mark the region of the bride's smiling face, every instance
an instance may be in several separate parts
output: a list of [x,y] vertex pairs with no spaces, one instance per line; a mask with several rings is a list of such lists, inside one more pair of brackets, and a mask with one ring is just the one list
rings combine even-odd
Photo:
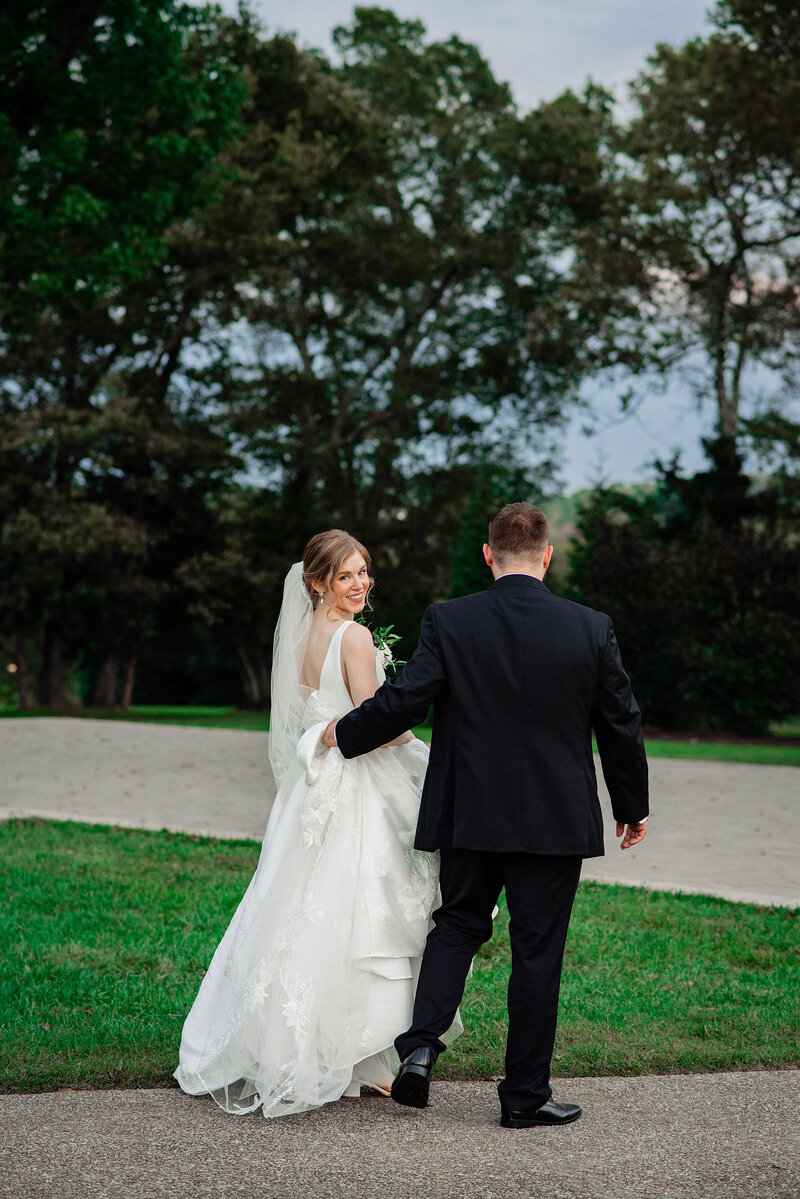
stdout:
[[340,569],[332,578],[324,594],[325,602],[343,616],[352,617],[363,611],[366,601],[370,585],[368,569],[363,555],[358,551],[354,551],[345,561]]

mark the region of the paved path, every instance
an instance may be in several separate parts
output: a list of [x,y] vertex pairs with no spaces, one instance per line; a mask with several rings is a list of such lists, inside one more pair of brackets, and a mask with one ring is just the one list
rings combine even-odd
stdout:
[[[29,814],[223,836],[261,839],[274,793],[264,733],[118,722],[44,718],[0,720],[0,815]],[[608,797],[603,793],[607,855],[585,862],[583,877],[715,894],[734,900],[800,906],[800,770],[794,768],[653,759],[651,765],[652,812],[650,833],[642,845],[622,854],[615,843]]]
[[275,786],[267,758],[268,742],[266,735],[245,731],[70,718],[7,718],[0,720],[0,815],[31,814],[153,829],[167,828],[209,835],[262,838]]
[[236,1118],[221,1112],[210,1099],[194,1099],[170,1090],[64,1093],[0,1098],[0,1191],[6,1199],[339,1199],[615,1199],[797,1199],[800,1194],[800,1071],[737,1074],[560,1080],[558,1095],[583,1104],[585,1116],[565,1129],[501,1130],[494,1086],[488,1083],[440,1083],[432,1088],[430,1108],[420,1113],[377,1097],[347,1100],[304,1115],[266,1121],[259,1115]]

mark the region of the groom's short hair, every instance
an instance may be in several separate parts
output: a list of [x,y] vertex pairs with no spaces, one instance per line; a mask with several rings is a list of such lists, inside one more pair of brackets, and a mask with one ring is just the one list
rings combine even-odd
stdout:
[[546,517],[540,508],[528,503],[516,502],[504,506],[490,521],[487,540],[495,559],[501,561],[510,558],[536,559],[542,554],[549,543],[549,531]]

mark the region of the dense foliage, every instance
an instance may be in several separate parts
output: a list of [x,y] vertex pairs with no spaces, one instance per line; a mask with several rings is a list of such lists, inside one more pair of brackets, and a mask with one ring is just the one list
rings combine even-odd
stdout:
[[712,469],[691,479],[682,478],[674,468],[661,468],[656,484],[643,491],[596,489],[579,518],[579,538],[573,555],[571,582],[577,597],[594,607],[612,614],[626,665],[647,724],[675,730],[720,730],[749,735],[764,735],[770,722],[800,711],[800,540],[772,518],[777,498],[774,491],[753,489],[732,464],[719,461],[720,444],[710,445]]
[[71,666],[81,659],[95,673],[97,702],[113,702],[119,663],[125,658],[130,692],[137,645],[152,626],[156,607],[171,586],[176,544],[203,523],[209,482],[227,471],[226,451],[190,402],[168,404],[150,379],[138,396],[125,387],[124,366],[143,369],[164,351],[147,335],[152,273],[167,270],[169,230],[212,198],[222,181],[219,153],[235,133],[244,89],[241,73],[230,60],[213,18],[175,3],[133,0],[70,6],[51,0],[31,6],[13,5],[0,16],[0,72],[4,101],[0,130],[2,240],[0,244],[0,509],[2,516],[0,607],[3,629],[13,640],[21,700],[58,708],[75,698]]
[[[738,448],[756,445],[781,486],[771,507],[745,526],[759,555],[796,508],[797,432],[774,393],[756,414],[754,367],[792,384],[799,349],[800,136],[793,116],[800,77],[800,18],[781,5],[735,0],[718,5],[712,37],[680,48],[659,47],[632,91],[631,118],[621,124],[609,96],[593,85],[522,114],[478,50],[457,37],[432,42],[421,24],[378,8],[357,8],[351,23],[334,31],[335,61],[263,32],[245,9],[236,18],[171,0],[94,0],[77,8],[43,0],[0,14],[0,626],[24,707],[199,700],[268,707],[271,637],[285,569],[319,527],[343,524],[367,542],[374,555],[376,620],[398,626],[406,657],[425,604],[485,585],[480,546],[491,511],[509,498],[541,498],[557,477],[558,433],[587,376],[611,380],[625,403],[674,369],[691,369],[700,401],[713,401],[733,495],[746,490]],[[706,526],[688,507],[684,523],[630,520],[624,534],[680,563],[684,540]],[[605,532],[587,540],[575,583],[592,603]],[[764,619],[781,623],[791,571],[763,598]],[[644,639],[640,659],[657,679],[662,642]],[[784,681],[767,672],[758,684],[784,694]],[[665,690],[659,720],[678,719]],[[711,655],[735,654],[733,632]]]
[[[3,345],[3,625],[13,639],[22,701],[60,708],[82,696],[102,705],[130,699],[138,661],[139,696],[147,699],[177,644],[188,658],[187,613],[213,674],[225,659],[236,663],[246,704],[268,704],[270,634],[286,566],[320,525],[351,526],[370,544],[376,559],[382,619],[415,628],[423,597],[449,594],[449,539],[469,499],[471,475],[486,455],[501,453],[505,461],[545,459],[564,404],[574,395],[575,371],[534,352],[526,336],[529,312],[555,284],[551,256],[573,224],[591,217],[570,197],[554,201],[571,134],[520,173],[517,153],[522,127],[511,98],[475,48],[458,40],[429,44],[421,26],[376,9],[359,9],[352,27],[336,31],[341,67],[300,51],[288,37],[266,39],[247,17],[227,18],[132,0],[121,7],[98,5],[73,26],[60,5],[46,6],[9,31],[11,70],[41,82],[42,54],[70,104],[17,120],[31,144],[17,147],[18,173],[8,192],[6,258],[33,291],[24,305],[7,292]],[[85,204],[62,211],[26,181],[30,162],[50,160],[54,180],[72,171],[83,187]],[[23,220],[60,252],[46,287],[34,267],[46,262],[18,231]],[[82,153],[64,159],[64,122]],[[155,71],[159,86],[147,94],[137,85]],[[52,43],[69,43],[59,58],[47,58]],[[94,152],[109,139],[107,159]]]

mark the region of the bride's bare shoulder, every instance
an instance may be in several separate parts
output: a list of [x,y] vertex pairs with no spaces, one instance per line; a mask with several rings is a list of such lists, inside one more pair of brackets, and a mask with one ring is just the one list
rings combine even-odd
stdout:
[[346,636],[343,635],[343,645],[345,653],[354,652],[363,653],[367,648],[371,653],[374,647],[372,635],[366,626],[356,621],[349,621]]

